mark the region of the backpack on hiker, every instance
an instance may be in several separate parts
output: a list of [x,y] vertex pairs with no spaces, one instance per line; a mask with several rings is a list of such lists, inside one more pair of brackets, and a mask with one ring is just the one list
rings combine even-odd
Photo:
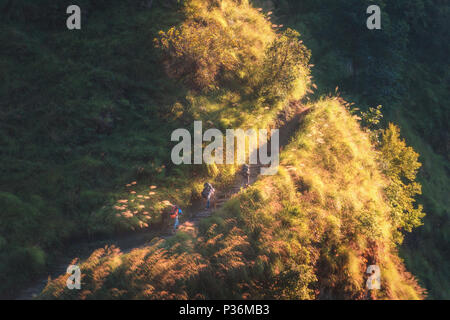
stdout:
[[251,176],[250,175],[250,167],[246,164],[244,164],[241,170],[241,175],[245,177]]
[[172,209],[170,213],[170,218],[174,219],[178,216],[182,214],[182,210],[177,206],[175,204],[172,208]]
[[207,183],[205,183],[204,186],[204,188],[201,194],[203,198],[207,199],[208,198],[214,193],[214,189],[211,184]]
[[171,225],[173,222],[173,226],[171,229],[172,234],[174,234],[176,231],[179,225],[179,216],[183,214],[182,210],[176,205],[173,205],[170,209],[170,210],[168,214],[171,219]]

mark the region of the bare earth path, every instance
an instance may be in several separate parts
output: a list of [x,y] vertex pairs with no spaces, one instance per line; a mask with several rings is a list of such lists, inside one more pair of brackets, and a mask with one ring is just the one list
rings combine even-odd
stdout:
[[[28,287],[20,292],[15,298],[18,300],[31,300],[41,293],[47,284],[49,279],[54,279],[66,273],[67,268],[76,257],[82,260],[86,259],[95,250],[102,247],[113,245],[120,249],[123,253],[127,253],[134,249],[144,247],[155,237],[168,238],[172,236],[150,228],[141,232],[120,236],[113,239],[107,239],[79,242],[68,248],[67,248],[65,256],[60,258],[48,268],[46,275],[39,278]],[[301,120],[308,110],[302,106],[298,101],[290,104],[280,115],[278,120],[280,132],[280,149],[288,144],[291,136],[298,128]],[[190,232],[196,233],[197,228],[200,220],[210,216],[214,210],[206,210],[202,202],[196,202],[186,212],[190,218],[186,219],[179,227],[179,231]],[[215,210],[219,209],[233,196],[240,192],[244,185],[243,179],[238,173],[231,188],[225,191],[218,190],[215,199]],[[260,163],[255,165],[250,165],[250,186],[258,179],[261,167]]]

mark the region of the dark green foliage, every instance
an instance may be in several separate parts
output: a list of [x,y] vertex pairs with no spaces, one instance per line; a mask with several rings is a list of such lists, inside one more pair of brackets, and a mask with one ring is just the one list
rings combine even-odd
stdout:
[[[0,295],[5,294],[43,268],[49,253],[57,251],[63,241],[75,236],[85,236],[90,232],[110,232],[114,229],[106,223],[100,208],[117,195],[120,186],[132,179],[139,179],[153,183],[174,181],[169,175],[186,178],[186,170],[168,167],[159,171],[161,164],[168,162],[169,135],[172,129],[180,127],[181,118],[190,120],[184,109],[174,107],[175,102],[182,101],[186,95],[184,87],[168,78],[160,62],[161,51],[154,48],[152,41],[159,32],[179,23],[178,9],[182,1],[154,0],[150,11],[143,1],[125,0],[81,0],[76,3],[83,8],[82,30],[70,33],[65,26],[65,9],[72,1],[45,1],[7,0],[0,2],[0,214]],[[394,1],[344,0],[282,0],[275,3],[275,13],[281,23],[300,31],[316,65],[312,72],[322,93],[333,92],[337,84],[347,100],[355,101],[364,111],[369,106],[384,104],[386,120],[398,123],[409,144],[420,153],[423,166],[417,175],[423,187],[421,201],[427,213],[423,226],[406,238],[402,252],[408,267],[430,291],[430,298],[448,298],[448,268],[449,193],[448,70],[449,2],[440,0],[398,0]],[[289,67],[278,73],[267,67],[268,79],[276,77],[279,87],[269,86],[275,99],[283,95],[299,61],[290,60]],[[377,3],[382,8],[382,30],[371,32],[365,26],[367,5]],[[282,57],[284,45],[296,37],[289,33],[275,41],[270,51]],[[293,280],[302,270],[287,266],[285,278],[289,288],[302,287]],[[398,223],[404,226],[417,225],[418,212],[413,210],[406,220]],[[247,81],[254,80],[250,70],[238,86],[241,91]],[[219,75],[231,64],[223,63],[214,71]],[[237,79],[225,76],[221,81],[231,83]],[[294,48],[309,56],[296,41]],[[296,298],[294,292],[285,292],[285,296]],[[414,195],[419,189],[412,187],[410,191]],[[406,183],[400,174],[397,182]]]
[[[181,125],[172,117],[166,117],[175,100],[185,96],[183,88],[167,78],[151,41],[161,29],[177,22],[176,6],[154,0],[152,11],[146,9],[137,1],[83,1],[77,3],[82,9],[82,30],[73,32],[66,29],[66,11],[69,1],[43,1],[37,2],[16,0],[0,2],[0,122],[0,216],[1,275],[12,281],[1,281],[0,295],[8,294],[46,264],[44,251],[57,252],[63,242],[75,236],[84,237],[90,232],[93,213],[100,209],[120,185],[137,178],[153,183],[163,181],[169,169],[161,171],[157,168],[170,159],[170,132]],[[96,221],[106,230],[113,231],[102,221]],[[19,266],[25,270],[22,274],[14,271]]]

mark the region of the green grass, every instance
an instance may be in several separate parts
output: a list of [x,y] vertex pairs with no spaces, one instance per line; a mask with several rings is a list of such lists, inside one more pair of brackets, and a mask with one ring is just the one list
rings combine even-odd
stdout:
[[83,290],[75,294],[65,288],[66,274],[50,282],[39,298],[46,299],[121,299],[361,299],[369,296],[365,285],[367,264],[377,264],[381,267],[382,289],[373,296],[379,299],[421,299],[423,291],[412,276],[405,270],[403,262],[398,258],[390,220],[390,209],[382,193],[388,182],[379,171],[376,152],[371,145],[368,135],[360,129],[359,124],[339,100],[326,98],[314,103],[291,142],[282,152],[280,169],[278,175],[261,177],[254,185],[242,191],[211,217],[201,221],[197,235],[183,229],[173,238],[157,241],[153,244],[128,254],[100,249],[81,265]]
[[[15,1],[0,23],[0,74],[1,114],[0,203],[6,209],[0,212],[0,252],[1,295],[13,295],[26,280],[37,274],[74,238],[131,232],[160,221],[160,214],[168,200],[186,209],[198,196],[206,178],[220,188],[228,188],[237,166],[172,166],[170,159],[170,133],[177,128],[192,128],[193,120],[203,120],[206,127],[273,128],[278,112],[291,100],[299,100],[310,92],[309,50],[278,27],[278,20],[244,2],[225,0],[207,7],[204,0],[191,0],[183,11],[179,5],[155,1],[151,10],[144,10],[134,1],[81,3],[90,12],[81,32],[67,32],[53,13],[63,10],[65,3],[44,3],[41,8],[26,1]],[[377,154],[356,120],[349,115],[340,98],[319,98],[282,156],[282,168],[277,176],[267,177],[229,202],[219,213],[201,223],[198,237],[186,232],[125,255],[112,248],[96,250],[83,264],[83,292],[67,292],[64,276],[50,283],[41,298],[268,298],[272,299],[365,298],[365,266],[375,261],[382,268],[383,288],[376,298],[397,299],[423,298],[422,290],[407,271],[397,253],[383,190],[387,184],[378,167]],[[412,58],[402,51],[406,46],[402,22],[387,24],[387,33],[373,35],[350,34],[333,25],[342,18],[350,27],[359,23],[351,16],[329,13],[337,4],[304,1],[299,14],[288,13],[289,24],[302,32],[317,61],[319,92],[330,92],[337,85],[346,89],[343,95],[363,106],[388,102],[386,117],[399,123],[409,142],[423,155],[423,201],[428,214],[423,227],[406,240],[401,252],[424,287],[432,289],[432,297],[446,296],[445,257],[448,177],[446,159],[436,154],[429,142],[439,140],[440,135],[426,134],[439,117],[444,119],[445,87],[434,82],[429,65],[407,77],[400,60]],[[168,46],[155,46],[154,38],[164,39],[184,50],[181,57]],[[388,61],[382,68],[365,61],[369,49],[377,53],[375,60]],[[351,60],[363,65],[352,79],[348,64]],[[352,8],[352,1],[341,1],[338,12]],[[439,105],[433,112],[427,112],[429,100]],[[173,65],[187,69],[185,75],[174,72]],[[411,97],[401,96],[403,86],[413,93]],[[181,39],[173,36],[175,30],[181,30]],[[365,45],[357,47],[355,38]],[[373,78],[377,85],[370,87]]]
[[[200,196],[201,186],[206,178],[219,188],[225,188],[234,176],[236,166],[174,166],[170,161],[171,132],[177,128],[192,128],[193,120],[203,120],[207,125],[222,128],[239,127],[267,127],[288,98],[300,98],[310,81],[302,75],[292,80],[296,82],[283,100],[273,98],[269,113],[258,95],[242,92],[243,85],[224,79],[220,88],[200,93],[177,79],[169,78],[161,61],[162,51],[155,47],[153,41],[161,32],[190,18],[188,11],[180,11],[178,6],[155,3],[152,10],[143,10],[137,5],[126,2],[112,6],[102,3],[85,5],[93,10],[81,32],[67,32],[58,25],[46,24],[44,12],[48,7],[41,8],[19,1],[7,14],[0,27],[3,53],[0,64],[6,72],[2,74],[2,114],[1,138],[5,146],[2,150],[0,188],[3,202],[14,202],[11,208],[1,213],[0,232],[2,284],[0,294],[11,296],[59,253],[64,251],[64,244],[78,238],[131,232],[159,222],[161,212],[168,201],[186,208]],[[238,7],[222,8],[195,13],[211,22],[205,29],[206,34],[225,17],[243,23],[234,27],[232,36],[239,41],[243,53],[235,53],[238,68],[230,70],[228,76],[236,78],[243,65],[256,76],[266,54],[265,50],[276,33],[264,16],[246,4]],[[21,273],[13,272],[26,258],[34,262]],[[26,22],[16,14],[22,10],[35,15],[35,19]],[[256,86],[248,76],[246,87],[256,93]],[[250,51],[259,56],[255,63],[245,55]],[[236,44],[225,41],[226,51]],[[29,252],[48,253],[39,256]],[[227,35],[219,33],[219,41]],[[64,4],[57,4],[55,8],[62,8]]]

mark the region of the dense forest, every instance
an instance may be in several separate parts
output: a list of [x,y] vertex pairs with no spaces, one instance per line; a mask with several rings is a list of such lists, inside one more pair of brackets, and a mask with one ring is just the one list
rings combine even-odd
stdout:
[[[212,128],[273,128],[287,107],[298,106],[307,111],[282,151],[279,174],[260,178],[200,224],[196,232],[182,230],[168,240],[157,237],[147,246],[125,254],[115,247],[99,249],[79,264],[84,275],[82,291],[65,290],[66,275],[48,283],[40,298],[143,298],[162,299],[185,298],[365,299],[449,299],[448,209],[449,177],[448,87],[450,70],[448,60],[449,2],[441,0],[388,1],[322,0],[239,1],[235,0],[146,1],[134,0],[110,1],[76,1],[82,9],[82,29],[68,31],[66,9],[71,1],[0,0],[0,142],[0,296],[11,297],[44,272],[69,244],[104,236],[111,237],[156,228],[168,201],[187,209],[200,199],[201,188],[205,180],[226,191],[239,168],[233,165],[174,165],[170,158],[172,130],[192,127],[194,120],[202,120]],[[382,290],[369,296],[365,286],[365,268],[374,262],[382,268]],[[366,29],[366,8],[375,2],[382,10],[382,30]]]

